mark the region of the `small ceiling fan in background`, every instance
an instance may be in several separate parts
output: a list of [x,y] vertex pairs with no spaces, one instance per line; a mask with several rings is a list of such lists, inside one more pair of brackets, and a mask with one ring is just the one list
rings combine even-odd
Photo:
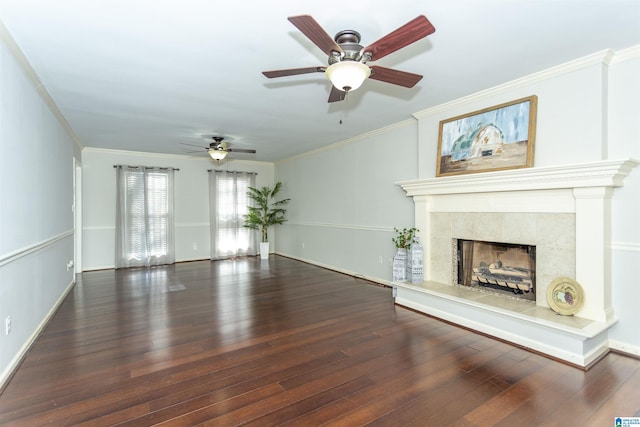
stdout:
[[210,142],[209,147],[204,147],[192,144],[185,143],[181,143],[182,145],[186,145],[200,148],[205,150],[210,156],[213,160],[220,161],[225,159],[228,153],[256,153],[256,149],[233,149],[229,147],[229,143],[225,141],[223,137],[218,136],[214,136],[211,138],[215,141],[211,143]]
[[359,44],[361,36],[356,30],[344,30],[337,33],[334,39],[309,15],[299,15],[287,19],[328,56],[329,67],[322,66],[266,71],[262,73],[269,78],[274,78],[302,74],[322,72],[332,81],[332,86],[328,102],[343,101],[348,92],[355,90],[368,78],[409,88],[413,87],[422,79],[422,75],[415,74],[375,65],[369,66],[368,62],[377,60],[421,39],[435,32],[435,28],[425,16],[421,15],[410,21],[404,25],[364,48]]

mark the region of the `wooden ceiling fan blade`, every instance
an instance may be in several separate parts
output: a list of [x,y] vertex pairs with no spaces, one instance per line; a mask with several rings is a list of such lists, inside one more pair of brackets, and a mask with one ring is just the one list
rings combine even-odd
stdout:
[[295,26],[308,38],[326,54],[331,56],[332,50],[341,54],[342,50],[332,37],[326,32],[314,18],[308,15],[302,15],[298,16],[292,16],[287,19]]
[[336,87],[332,85],[330,93],[328,100],[328,103],[343,101],[344,100],[346,96],[346,92],[340,90],[336,88]]
[[318,66],[316,67],[305,67],[301,68],[287,69],[267,71],[263,71],[263,75],[269,78],[273,78],[289,76],[294,75],[305,74],[319,72],[324,72],[327,67]]
[[203,149],[205,149],[208,148],[203,146],[197,145],[186,143],[182,143],[182,142],[179,144],[184,145],[195,147],[197,147]]
[[409,88],[413,87],[422,79],[422,75],[415,74],[384,67],[376,66],[370,66],[372,72],[369,78]]
[[225,150],[223,151],[225,151],[237,153],[256,153],[256,150],[254,149],[233,149],[229,148]]
[[435,32],[435,28],[424,15],[420,15],[399,28],[373,43],[363,49],[363,53],[369,54],[372,60],[377,60],[381,58],[421,39]]

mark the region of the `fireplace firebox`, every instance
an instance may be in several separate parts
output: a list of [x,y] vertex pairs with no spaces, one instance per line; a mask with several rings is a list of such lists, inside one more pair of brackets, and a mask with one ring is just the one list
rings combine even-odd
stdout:
[[454,282],[464,286],[485,288],[515,296],[522,299],[535,301],[536,285],[536,247],[532,245],[514,244],[509,243],[456,239],[455,244],[454,277]]

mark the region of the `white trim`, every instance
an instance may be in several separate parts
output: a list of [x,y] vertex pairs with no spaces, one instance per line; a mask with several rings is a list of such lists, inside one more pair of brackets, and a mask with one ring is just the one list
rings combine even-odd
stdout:
[[628,242],[612,242],[611,245],[611,249],[614,250],[623,251],[636,252],[640,252],[640,243]]
[[615,340],[609,339],[609,347],[614,350],[635,356],[640,357],[640,346],[633,345]]
[[365,230],[367,231],[386,232],[392,232],[394,231],[393,227],[379,226],[365,226],[349,224],[322,223],[308,222],[296,222],[286,221],[288,222],[282,225],[287,226],[312,227],[337,228],[340,229]]
[[545,70],[516,79],[500,85],[477,92],[468,96],[451,101],[413,114],[416,119],[420,119],[447,112],[448,110],[487,98],[520,88],[524,88],[537,82],[546,80],[582,69],[586,67],[601,64],[608,64],[614,62],[616,53],[611,50],[607,49]]
[[615,64],[624,62],[629,60],[640,59],[640,45],[637,45],[615,52],[615,54],[609,64]]
[[[178,227],[209,227],[210,224],[207,222],[183,222],[181,223],[176,223],[175,226]],[[111,230],[115,230],[115,226],[107,225],[101,226],[87,226],[83,227],[83,231],[92,231]]]
[[85,226],[84,228],[83,226],[83,231],[90,231],[109,230],[115,230],[115,226]]
[[393,286],[393,282],[383,279],[371,276],[371,277],[365,275],[361,273],[354,272],[350,270],[342,269],[331,265],[320,263],[314,260],[309,259],[292,255],[277,251],[274,251],[273,254],[282,256],[326,269],[348,275],[357,278],[387,286],[391,288]]
[[73,203],[74,229],[74,271],[76,274],[82,272],[82,237],[83,227],[82,229],[83,217],[82,212],[83,208],[82,195],[82,164],[75,156],[73,159],[73,184],[74,188]]
[[181,223],[176,223],[175,226],[178,227],[209,227],[211,223],[207,222],[183,222]]
[[4,255],[0,256],[0,267],[10,263],[25,256],[35,252],[41,250],[46,247],[54,244],[64,239],[74,235],[73,229],[65,232],[46,240],[42,241],[31,246],[14,251]]
[[[213,164],[211,158],[207,156],[180,154],[175,154],[151,152],[130,151],[124,150],[89,147],[85,147],[82,151],[85,153],[93,153],[130,156],[144,157],[146,160],[150,157],[169,159],[179,159],[183,160],[188,159],[193,160],[204,161]],[[267,164],[273,164],[272,162],[248,160],[236,159],[226,159],[224,163],[245,164],[258,164],[262,165]]]
[[97,266],[85,267],[83,270],[83,272],[97,271],[106,270],[113,270],[115,269],[115,265],[113,264],[105,266]]
[[623,185],[623,181],[633,168],[640,164],[639,160],[631,159],[601,161],[570,165],[528,168],[472,174],[468,174],[399,182],[395,183],[402,187],[409,196],[413,196],[491,192],[535,190],[566,189],[597,187],[619,187]]
[[75,280],[74,280],[68,284],[66,288],[29,338],[25,342],[13,358],[0,375],[0,390],[2,390],[8,381],[11,379],[12,375],[19,366],[21,362],[37,339],[68,295],[76,284]]

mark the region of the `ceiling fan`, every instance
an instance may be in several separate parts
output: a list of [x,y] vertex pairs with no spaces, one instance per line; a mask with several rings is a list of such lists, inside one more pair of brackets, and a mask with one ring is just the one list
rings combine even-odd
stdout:
[[343,101],[348,92],[355,90],[368,78],[409,88],[413,87],[422,79],[422,75],[415,74],[375,65],[369,66],[368,62],[377,60],[435,32],[435,28],[425,16],[421,15],[392,32],[364,48],[359,44],[361,36],[356,30],[344,30],[337,33],[334,39],[309,15],[299,15],[287,19],[328,56],[328,67],[322,66],[266,71],[262,73],[268,78],[272,78],[319,72],[325,73],[333,85],[327,102]]
[[214,136],[211,138],[215,141],[211,143],[210,142],[209,147],[202,147],[194,144],[180,143],[182,144],[201,148],[207,151],[211,158],[218,161],[222,160],[226,157],[228,153],[256,153],[256,149],[235,149],[229,148],[229,144],[225,141],[223,137],[218,136]]

